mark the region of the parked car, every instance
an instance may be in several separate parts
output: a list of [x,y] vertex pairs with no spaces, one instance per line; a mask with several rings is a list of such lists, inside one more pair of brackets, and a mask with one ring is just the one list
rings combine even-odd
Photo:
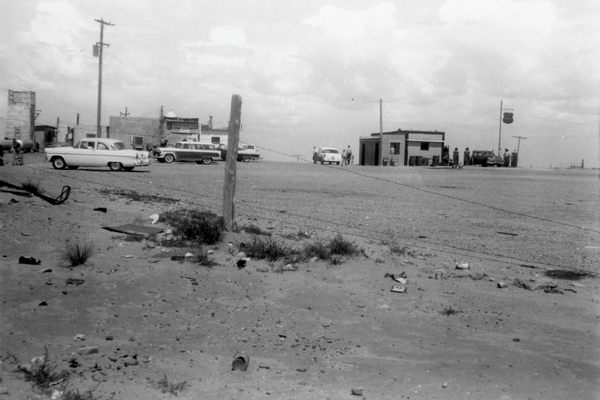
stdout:
[[340,166],[342,159],[341,155],[336,148],[328,147],[320,147],[318,151],[317,161],[321,163],[321,164],[328,163],[330,164],[335,163]]
[[496,155],[493,151],[489,150],[474,150],[471,155],[472,165],[481,165],[482,167],[493,166],[503,166],[504,162],[502,156]]
[[148,152],[129,149],[125,149],[125,145],[123,141],[107,138],[88,138],[80,140],[75,146],[69,146],[45,148],[46,160],[50,162],[55,169],[76,169],[80,167],[103,167],[108,166],[111,170],[116,171],[124,170],[129,171],[133,170],[135,166],[148,166],[150,163]]
[[221,153],[213,144],[209,144],[187,141],[176,142],[175,147],[161,147],[154,150],[156,157],[159,162],[171,163],[175,161],[183,162],[188,161],[205,164],[209,164],[215,161],[221,160]]
[[[237,161],[247,162],[250,161],[257,160],[260,158],[260,154],[254,145],[250,144],[245,144],[243,145],[239,145],[237,151]],[[227,145],[222,144],[218,147],[221,153],[221,157],[224,161],[226,159],[227,151]]]

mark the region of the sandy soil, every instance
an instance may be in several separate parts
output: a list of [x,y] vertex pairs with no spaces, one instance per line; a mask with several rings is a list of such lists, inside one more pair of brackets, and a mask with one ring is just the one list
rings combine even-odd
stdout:
[[[0,399],[48,398],[36,392],[17,370],[16,360],[25,363],[46,351],[57,370],[71,371],[66,390],[93,391],[93,399],[160,399],[176,397],[160,390],[158,382],[165,378],[172,384],[187,382],[177,395],[178,399],[600,399],[600,283],[596,276],[600,259],[600,193],[598,171],[464,168],[460,170],[392,167],[331,167],[309,164],[259,162],[238,164],[237,220],[240,225],[255,224],[291,246],[300,247],[307,241],[325,241],[339,233],[362,249],[362,253],[336,266],[319,260],[295,265],[296,270],[282,272],[283,261],[250,260],[245,269],[236,268],[238,244],[251,240],[249,233],[228,233],[222,242],[211,247],[216,265],[211,268],[170,259],[192,249],[165,248],[152,241],[135,241],[101,228],[129,223],[151,225],[149,215],[179,208],[198,208],[222,214],[223,165],[156,164],[126,174],[101,170],[56,171],[38,155],[26,155],[25,167],[0,166],[0,180],[17,186],[34,182],[49,196],[57,196],[64,184],[73,189],[65,205],[53,205],[38,197],[22,197],[5,185],[0,192]],[[67,240],[93,241],[96,252],[84,265],[72,268],[61,258]],[[546,272],[559,269],[590,273],[582,280],[557,279]],[[407,293],[391,292],[394,282],[385,273],[408,274]],[[233,356],[241,350],[251,358],[247,371],[231,371]],[[152,201],[135,200],[117,193],[120,189],[154,197]],[[42,259],[41,265],[19,264],[20,255]],[[470,270],[455,269],[456,263],[469,263]],[[514,283],[522,282],[537,290],[528,290]],[[86,346],[99,351],[84,355]],[[65,390],[63,381],[54,390]],[[105,206],[107,213],[93,210]]]

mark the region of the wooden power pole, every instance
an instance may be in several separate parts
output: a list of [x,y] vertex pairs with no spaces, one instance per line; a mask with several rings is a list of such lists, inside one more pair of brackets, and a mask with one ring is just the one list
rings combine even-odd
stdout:
[[226,230],[231,231],[235,226],[235,195],[236,179],[237,157],[237,149],[239,141],[239,133],[241,122],[241,113],[242,99],[240,95],[234,94],[231,100],[231,108],[228,132],[228,136],[227,151],[225,169],[224,191],[223,202],[223,214],[224,226]]
[[96,136],[101,138],[101,114],[102,92],[102,74],[103,54],[103,50],[104,46],[108,47],[111,45],[103,42],[103,37],[104,25],[114,26],[114,24],[105,21],[101,18],[102,19],[95,19],[96,22],[100,23],[100,41],[95,44],[94,49],[94,56],[99,56],[98,81],[98,89],[97,112],[97,131]]

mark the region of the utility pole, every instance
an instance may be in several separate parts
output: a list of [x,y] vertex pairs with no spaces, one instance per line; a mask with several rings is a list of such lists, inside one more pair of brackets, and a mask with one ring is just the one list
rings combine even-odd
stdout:
[[123,113],[124,112],[120,112],[120,116],[128,117],[127,116],[131,114],[127,112],[127,107],[125,107],[125,112]]
[[526,137],[518,136],[513,136],[513,138],[517,138],[518,139],[517,154],[518,156],[520,147],[520,141],[523,139],[524,140],[528,139]]
[[114,24],[105,21],[101,18],[102,19],[95,19],[96,22],[100,23],[101,28],[100,31],[100,40],[94,47],[94,56],[99,56],[98,91],[97,118],[97,137],[101,137],[101,109],[102,87],[102,71],[103,49],[104,46],[108,47],[111,45],[103,42],[103,37],[104,25],[114,26]]

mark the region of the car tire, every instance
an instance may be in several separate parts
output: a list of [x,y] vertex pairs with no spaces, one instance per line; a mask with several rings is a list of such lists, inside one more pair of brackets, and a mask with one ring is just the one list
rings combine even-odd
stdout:
[[324,161],[321,161],[322,166],[324,163]]
[[129,172],[133,171],[134,167],[132,166],[128,167],[123,167],[123,170]]
[[61,157],[54,157],[56,158],[52,159],[52,165],[54,169],[65,169],[67,165],[63,158]]
[[340,162],[336,162],[337,165],[340,165]]
[[164,156],[164,162],[167,163],[171,163],[176,160],[175,159],[175,158],[173,154],[172,154],[169,153]]
[[120,171],[123,169],[123,165],[121,163],[117,162],[109,162],[108,165],[110,169],[110,170],[115,171]]
[[203,158],[201,162],[203,163],[201,164],[208,165],[212,163],[212,159],[210,158]]

